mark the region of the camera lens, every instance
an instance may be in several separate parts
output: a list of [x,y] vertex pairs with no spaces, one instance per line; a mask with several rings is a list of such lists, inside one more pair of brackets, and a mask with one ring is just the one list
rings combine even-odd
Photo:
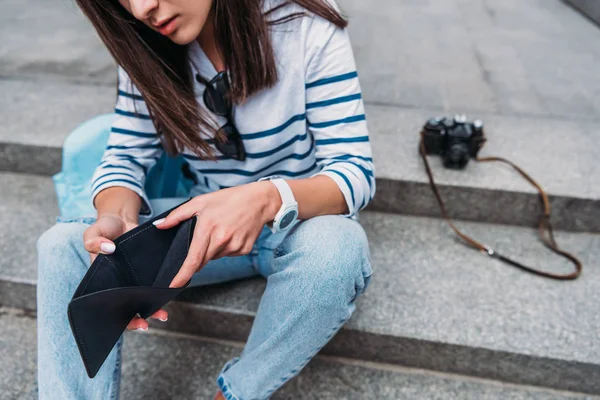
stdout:
[[448,168],[461,169],[465,167],[468,162],[469,158],[469,149],[465,143],[456,143],[451,145],[445,153],[443,157],[444,166]]

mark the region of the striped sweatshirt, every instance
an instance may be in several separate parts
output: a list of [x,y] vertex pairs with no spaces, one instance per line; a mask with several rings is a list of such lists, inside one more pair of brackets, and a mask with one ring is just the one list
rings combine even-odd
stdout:
[[[349,210],[346,216],[352,217],[369,203],[375,192],[374,169],[362,96],[353,54],[347,31],[317,16],[309,15],[271,28],[271,32],[279,79],[276,85],[253,95],[244,104],[233,106],[233,119],[246,148],[247,158],[244,162],[225,157],[211,144],[217,156],[217,161],[200,159],[189,149],[184,149],[182,155],[207,192],[249,183],[266,176],[279,175],[287,179],[307,178],[316,175],[326,175],[335,181],[343,195]],[[122,67],[118,67],[118,93],[115,110],[117,116],[113,123],[106,150],[92,180],[92,199],[101,191],[112,186],[126,187],[137,193],[143,200],[141,215],[152,215],[152,210],[144,189],[145,178],[148,171],[162,155],[163,149],[143,98]],[[191,74],[199,73],[210,80],[218,73],[195,40],[188,46]],[[206,108],[202,99],[204,87],[194,79],[194,90],[199,107]],[[214,133],[198,131],[210,143]],[[227,121],[223,118],[212,115],[220,127]]]

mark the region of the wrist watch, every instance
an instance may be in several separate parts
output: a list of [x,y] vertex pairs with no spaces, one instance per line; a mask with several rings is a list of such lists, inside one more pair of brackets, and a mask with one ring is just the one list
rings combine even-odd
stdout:
[[282,205],[275,217],[271,226],[269,226],[272,232],[283,232],[290,228],[297,219],[298,215],[298,205],[291,189],[287,182],[282,178],[278,176],[271,176],[269,177],[265,177],[258,180],[259,181],[269,180],[275,185],[282,199]]

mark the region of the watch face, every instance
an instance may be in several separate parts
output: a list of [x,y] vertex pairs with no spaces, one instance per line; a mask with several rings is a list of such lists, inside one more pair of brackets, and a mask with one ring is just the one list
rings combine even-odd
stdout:
[[291,210],[288,212],[283,216],[279,225],[280,230],[284,230],[289,227],[290,224],[296,219],[297,213],[295,210]]

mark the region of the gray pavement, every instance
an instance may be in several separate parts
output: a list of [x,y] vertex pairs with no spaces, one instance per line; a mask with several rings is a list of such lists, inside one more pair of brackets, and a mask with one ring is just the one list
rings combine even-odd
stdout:
[[[472,379],[411,369],[369,364],[319,356],[297,376],[273,396],[273,400],[294,399],[344,399],[353,400],[376,399],[411,400],[417,399],[446,400],[544,400],[591,399],[595,397],[523,386],[508,385],[484,380]],[[239,355],[240,350],[239,343],[204,340],[157,330],[151,330],[143,333],[126,332],[124,341],[121,388],[121,398],[129,400],[152,398],[157,400],[176,399],[211,399],[216,390],[215,380],[221,367],[229,358]],[[0,308],[0,349],[3,353],[0,363],[0,397],[4,400],[36,400],[35,315],[8,308]]]
[[351,18],[350,29],[366,101],[400,106],[458,111],[465,110],[471,114],[496,113],[507,115],[539,116],[569,119],[597,119],[600,115],[600,80],[596,74],[597,64],[600,59],[600,30],[560,0],[511,0],[501,1],[479,0],[433,0],[411,1],[381,0],[374,2],[359,0],[340,0],[340,4],[346,9]]
[[[411,1],[379,0],[375,2],[360,0],[338,0],[350,19],[350,30],[365,96],[367,102],[402,107],[477,113],[551,117],[563,119],[600,119],[600,80],[595,72],[600,56],[600,30],[560,0],[509,0],[500,2],[485,0],[433,0]],[[4,11],[0,17],[0,36],[7,38],[0,45],[0,75],[7,79],[44,75],[51,79],[68,79],[85,83],[111,85],[115,79],[113,62],[86,21],[70,0],[32,0],[26,8],[18,0],[6,0],[3,5]]]
[[116,74],[112,60],[98,38],[73,1],[69,0],[31,0],[25,4],[18,0],[3,0],[3,11],[0,15],[0,35],[3,39],[0,45],[0,77],[11,79],[15,76],[22,78],[29,77],[44,76],[45,80],[68,79],[90,83],[110,84],[116,80]]
[[567,3],[573,6],[577,10],[588,17],[591,20],[600,25],[600,3],[594,0],[563,0]]
[[100,114],[113,112],[116,95],[116,90],[113,86],[85,85],[66,82],[50,78],[43,79],[39,77],[33,80],[0,80],[0,114],[7,119],[0,130],[0,143],[16,143],[24,145],[49,147],[57,149],[61,148],[67,134],[84,121]]

